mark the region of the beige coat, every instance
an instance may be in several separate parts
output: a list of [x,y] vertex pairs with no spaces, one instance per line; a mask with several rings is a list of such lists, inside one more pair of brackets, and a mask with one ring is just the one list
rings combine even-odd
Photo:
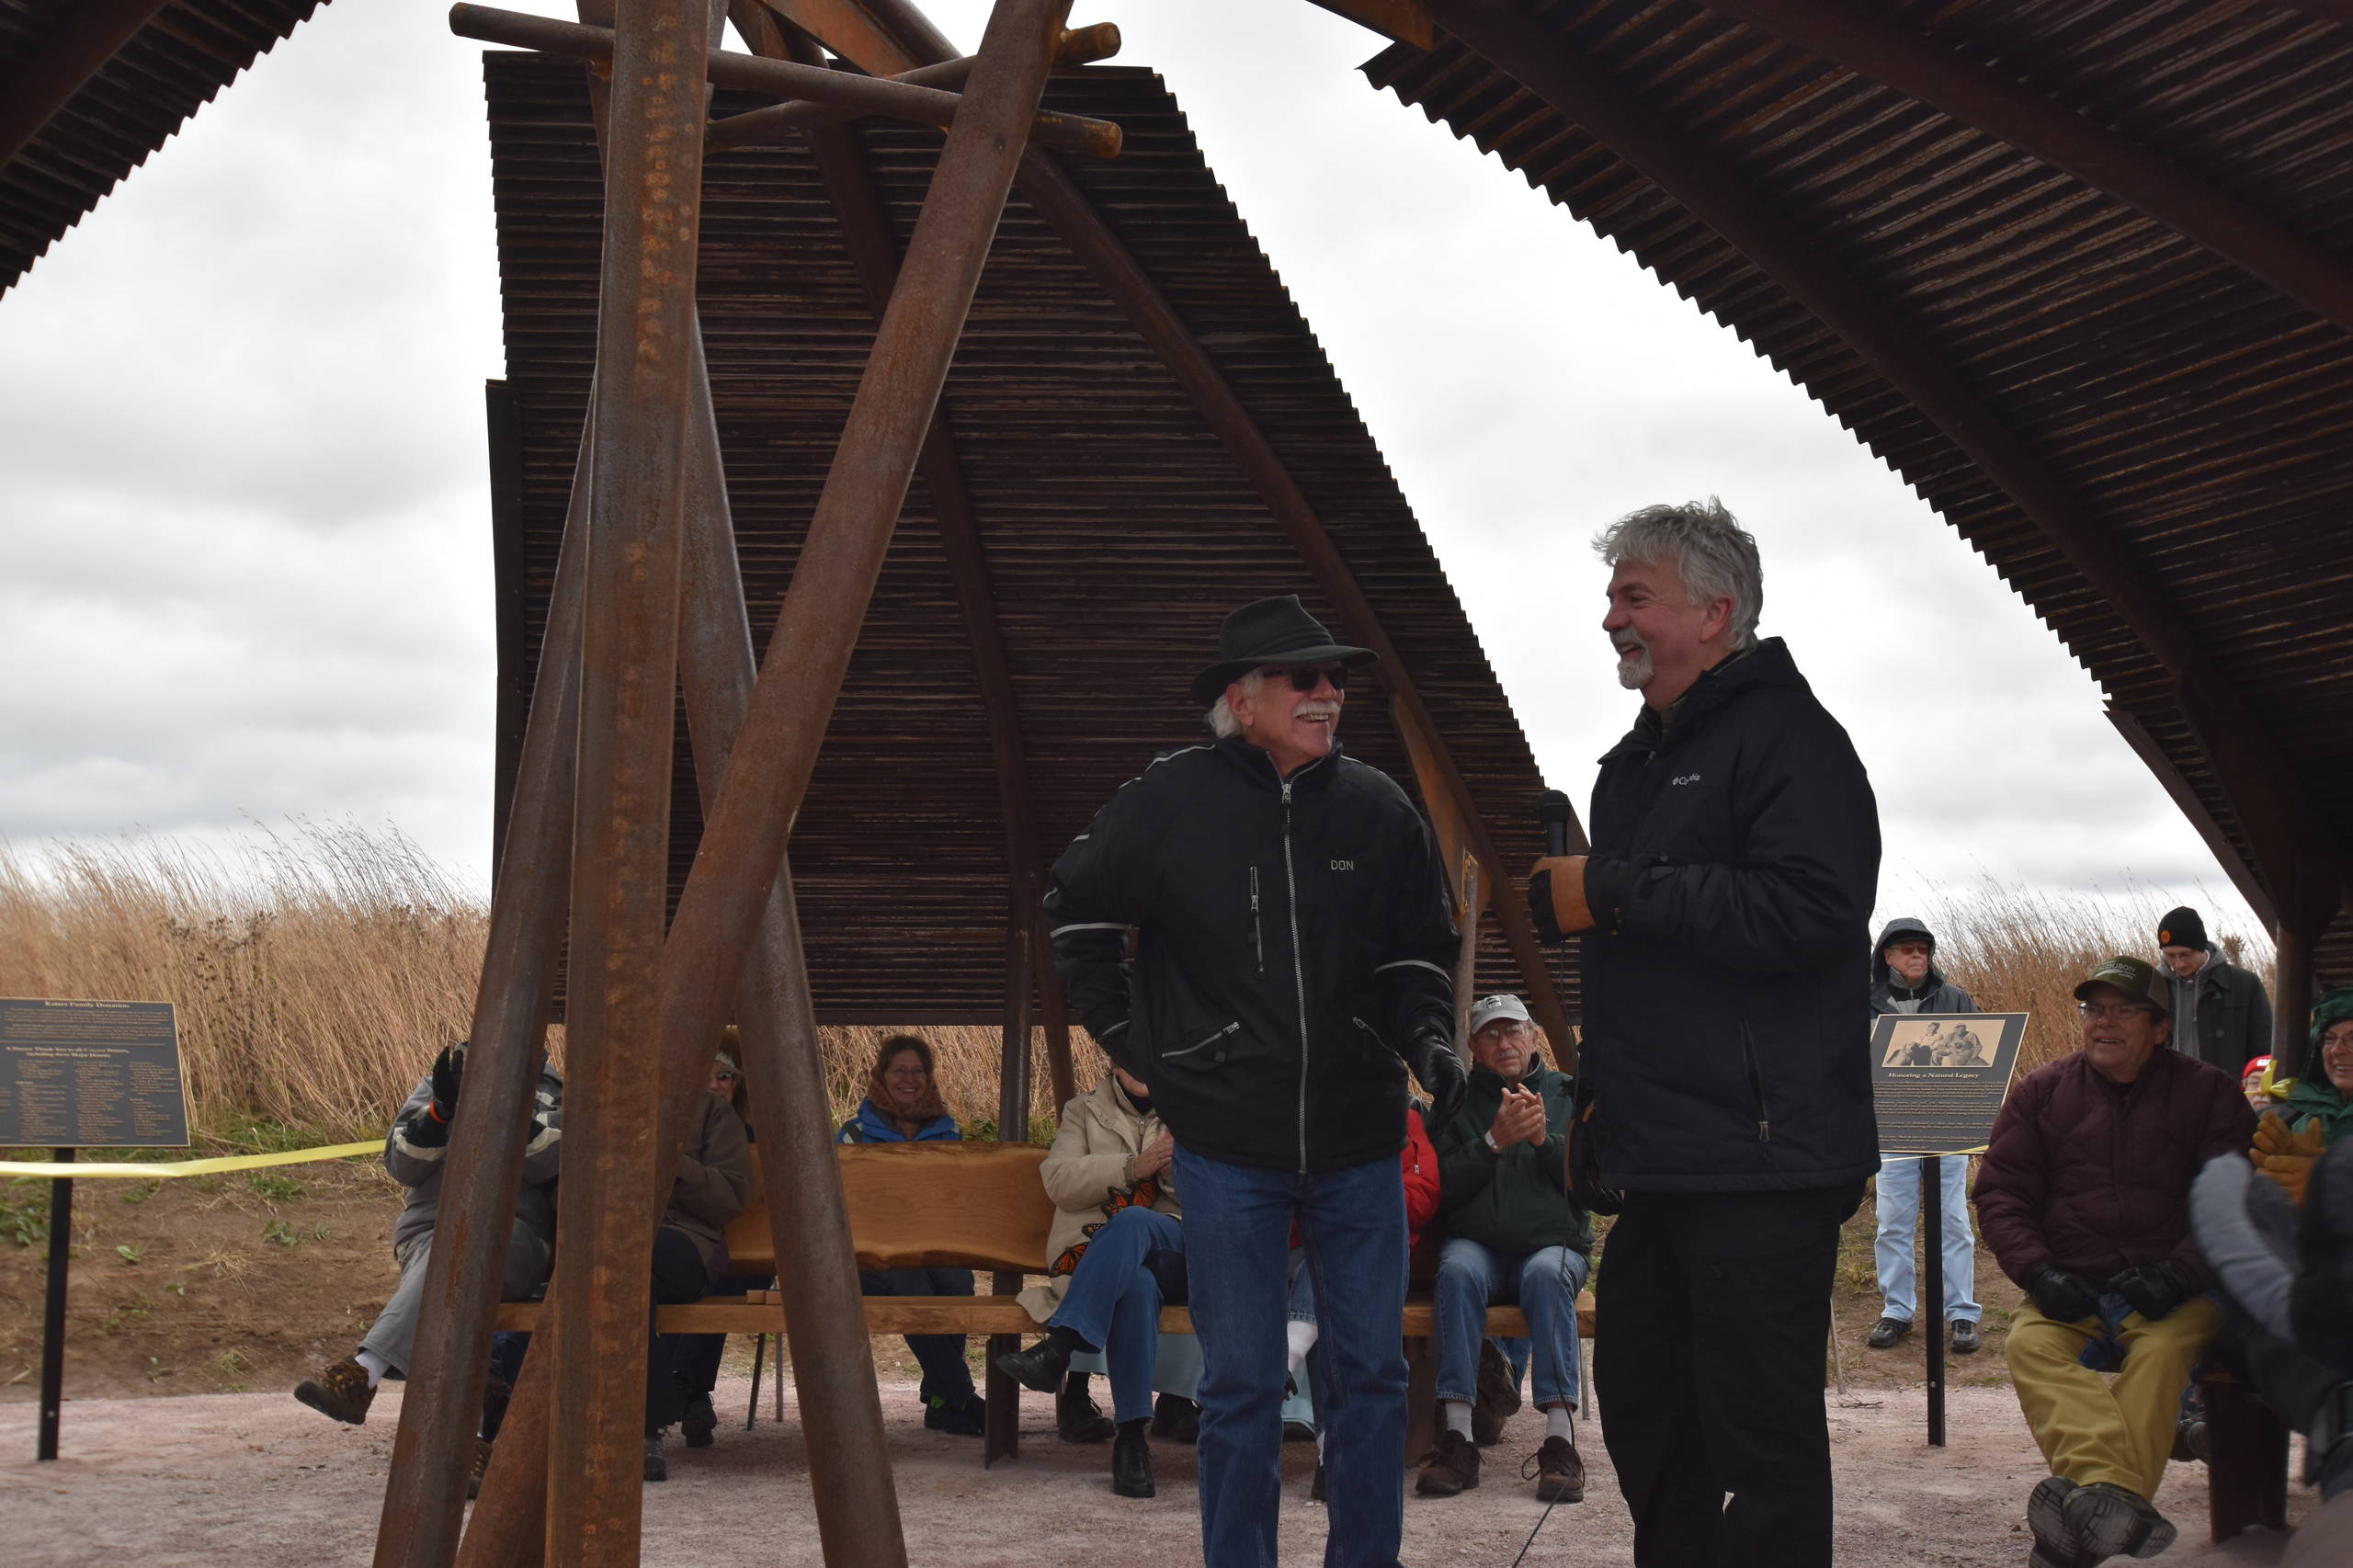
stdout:
[[[1160,1135],[1162,1127],[1157,1115],[1140,1113],[1109,1073],[1093,1091],[1074,1097],[1064,1106],[1057,1136],[1040,1172],[1046,1190],[1056,1208],[1043,1266],[1050,1270],[1070,1247],[1080,1244],[1134,1192],[1126,1174],[1127,1162]],[[1065,1271],[1023,1291],[1017,1299],[1035,1321],[1043,1324],[1054,1313],[1071,1278]],[[1173,1217],[1181,1217],[1171,1168],[1155,1178],[1158,1190],[1151,1208]]]

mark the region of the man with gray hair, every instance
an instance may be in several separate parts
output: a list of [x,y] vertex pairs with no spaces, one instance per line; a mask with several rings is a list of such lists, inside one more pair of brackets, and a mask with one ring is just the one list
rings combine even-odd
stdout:
[[1618,1209],[1597,1290],[1595,1378],[1604,1438],[1634,1522],[1638,1566],[1740,1562],[1747,1568],[1819,1568],[1831,1561],[1832,1481],[1821,1370],[1840,1229],[1879,1166],[1865,1009],[1880,846],[1875,798],[1847,735],[1815,699],[1779,639],[1756,639],[1762,574],[1754,540],[1714,500],[1637,511],[1601,534],[1597,550],[1612,569],[1604,628],[1619,655],[1618,677],[1644,700],[1633,730],[1602,761],[1593,797],[1591,853],[1540,860],[1529,889],[1533,915],[1548,937],[1582,932],[1585,1016],[1580,1114],[1570,1160],[1577,1195]]

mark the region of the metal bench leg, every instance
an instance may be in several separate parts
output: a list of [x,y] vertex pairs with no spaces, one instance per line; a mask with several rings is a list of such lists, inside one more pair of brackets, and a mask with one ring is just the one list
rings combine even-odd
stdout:
[[2284,1529],[2290,1436],[2286,1426],[2234,1378],[2211,1378],[2204,1381],[2211,1460],[2209,1469],[2211,1539],[2219,1545],[2254,1525]]
[[747,1433],[752,1430],[755,1423],[763,1371],[767,1335],[758,1333],[756,1336],[756,1351],[750,1400],[745,1429]]

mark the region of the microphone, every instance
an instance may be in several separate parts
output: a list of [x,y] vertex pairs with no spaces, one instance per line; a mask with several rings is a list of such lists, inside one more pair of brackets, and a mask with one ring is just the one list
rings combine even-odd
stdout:
[[1569,824],[1572,820],[1572,809],[1566,794],[1557,790],[1548,790],[1540,796],[1537,815],[1542,829],[1546,856],[1552,858],[1564,857],[1569,853],[1568,837]]

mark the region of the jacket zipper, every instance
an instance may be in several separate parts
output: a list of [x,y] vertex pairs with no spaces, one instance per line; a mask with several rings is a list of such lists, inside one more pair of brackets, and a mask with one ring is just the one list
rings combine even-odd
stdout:
[[1755,1051],[1752,1034],[1745,1023],[1741,1030],[1743,1051],[1757,1112],[1758,1142],[1770,1142],[1770,1113],[1761,1067]]
[[1297,915],[1297,892],[1291,840],[1292,779],[1283,779],[1281,786],[1283,850],[1289,902],[1289,918],[1300,1033],[1301,1055],[1297,1119],[1300,1154],[1299,1175],[1307,1175],[1307,1093],[1310,1045],[1304,991],[1303,968]]
[[1260,915],[1260,885],[1258,869],[1254,864],[1249,869],[1249,904],[1251,915],[1253,943],[1256,975],[1263,976],[1264,971],[1263,936]]
[[1238,1031],[1241,1026],[1238,1020],[1211,1033],[1203,1039],[1178,1051],[1165,1053],[1161,1060],[1170,1060],[1198,1051]]

